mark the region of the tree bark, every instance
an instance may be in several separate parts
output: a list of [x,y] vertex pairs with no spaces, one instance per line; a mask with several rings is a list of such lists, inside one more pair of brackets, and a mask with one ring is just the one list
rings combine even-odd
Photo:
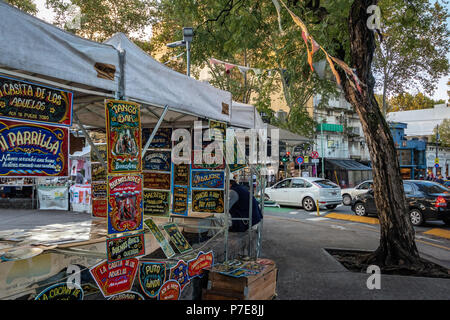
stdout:
[[369,16],[366,12],[368,5],[377,4],[378,0],[355,0],[352,5],[349,17],[350,48],[351,64],[356,70],[356,74],[363,83],[361,93],[354,89],[350,84],[344,72],[340,70],[342,85],[346,98],[354,107],[359,116],[367,143],[372,163],[374,186],[374,195],[380,223],[380,240],[378,250],[366,257],[364,262],[370,264],[376,264],[381,267],[391,267],[395,266],[410,269],[424,269],[414,239],[414,230],[409,219],[409,212],[403,188],[396,151],[391,133],[387,123],[378,105],[374,95],[374,86],[375,82],[371,67],[375,46],[374,32],[367,28],[366,22]]

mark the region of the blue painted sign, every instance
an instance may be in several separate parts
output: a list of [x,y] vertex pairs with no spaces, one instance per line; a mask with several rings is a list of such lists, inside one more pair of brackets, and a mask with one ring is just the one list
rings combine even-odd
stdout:
[[144,162],[143,164],[144,170],[153,170],[157,171],[170,172],[171,170],[171,151],[158,151],[150,150],[152,151],[147,151],[144,157]]
[[192,173],[192,185],[191,183],[192,188],[202,188],[224,189],[224,171],[199,170],[193,170]]
[[68,176],[68,130],[67,128],[3,120],[0,120],[0,176],[27,176],[40,177],[56,176],[61,177]]
[[164,283],[166,278],[166,267],[165,263],[159,262],[141,262],[139,269],[139,283],[143,292],[149,297],[154,298],[158,296],[160,289]]

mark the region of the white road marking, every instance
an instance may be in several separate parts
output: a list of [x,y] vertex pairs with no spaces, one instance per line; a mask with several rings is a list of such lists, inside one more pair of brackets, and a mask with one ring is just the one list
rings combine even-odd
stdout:
[[296,211],[291,211],[293,212],[289,212],[289,214],[294,215],[298,214],[298,212]]
[[311,221],[316,221],[329,220],[329,218],[321,217],[317,217],[315,218],[311,218],[305,219]]
[[433,241],[441,243],[444,242],[436,239],[429,238],[424,236],[418,235],[416,235],[415,238],[420,239],[428,240],[429,241]]
[[346,228],[345,227],[331,224],[330,227],[335,229],[346,230]]

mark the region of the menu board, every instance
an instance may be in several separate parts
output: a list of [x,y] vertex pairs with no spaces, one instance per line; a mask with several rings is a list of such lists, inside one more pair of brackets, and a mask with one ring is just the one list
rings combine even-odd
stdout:
[[175,255],[174,251],[167,240],[164,236],[161,231],[155,223],[152,218],[149,218],[144,221],[144,223],[151,232],[155,238],[158,242],[160,246],[167,258],[169,258]]
[[169,190],[170,190],[170,173],[150,172],[143,172],[144,182],[144,188],[148,189]]
[[142,175],[138,174],[133,175],[115,176],[108,176],[108,235],[132,231],[143,230],[143,210],[142,187]]
[[169,236],[170,239],[172,243],[177,249],[180,253],[183,253],[192,250],[192,248],[183,235],[179,230],[176,224],[175,223],[171,223],[163,226],[164,229]]
[[186,187],[178,186],[180,187],[175,186],[173,189],[173,199],[172,212],[173,214],[182,215],[186,216],[188,213],[188,188]]
[[106,110],[107,139],[108,173],[127,173],[140,172],[142,168],[141,151],[140,105],[132,102],[116,100],[109,100],[105,100]]
[[170,172],[171,168],[171,151],[164,151],[150,150],[145,153],[143,167],[144,170],[150,170],[166,172]]
[[[170,128],[159,128],[154,136],[152,141],[149,146],[149,148],[160,149],[170,149],[172,145],[171,139],[172,135],[172,129]],[[142,131],[143,140],[142,145],[142,147],[144,147],[150,136],[153,131],[153,128],[144,128]]]
[[190,170],[190,165],[188,164],[174,164],[173,177],[173,181],[174,185],[181,186],[188,186],[189,184]]
[[0,176],[17,177],[67,177],[69,173],[68,162],[69,164],[68,150],[69,132],[68,128],[62,127],[55,127],[44,125],[4,120],[0,120]]
[[209,189],[197,190],[192,189],[192,208],[193,212],[214,213],[224,213],[224,191],[222,190]]
[[27,122],[39,122],[68,127],[72,126],[72,116],[73,94],[72,92],[67,91],[7,77],[0,76],[0,117],[4,118],[15,119]]
[[205,188],[224,189],[224,171],[201,170],[192,170],[192,183],[191,188]]
[[144,190],[144,214],[154,216],[165,217],[169,216],[170,200],[170,191],[152,190]]

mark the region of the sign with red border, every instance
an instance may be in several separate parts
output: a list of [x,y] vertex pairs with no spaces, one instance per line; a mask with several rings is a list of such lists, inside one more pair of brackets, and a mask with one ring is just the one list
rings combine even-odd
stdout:
[[175,280],[167,280],[162,286],[159,292],[158,296],[158,300],[179,300],[181,292],[181,287],[179,283]]
[[207,253],[201,252],[200,251],[198,255],[195,259],[188,261],[188,273],[190,278],[198,277],[202,277],[203,275],[203,269],[211,267],[214,263],[214,259],[213,252],[211,251]]

